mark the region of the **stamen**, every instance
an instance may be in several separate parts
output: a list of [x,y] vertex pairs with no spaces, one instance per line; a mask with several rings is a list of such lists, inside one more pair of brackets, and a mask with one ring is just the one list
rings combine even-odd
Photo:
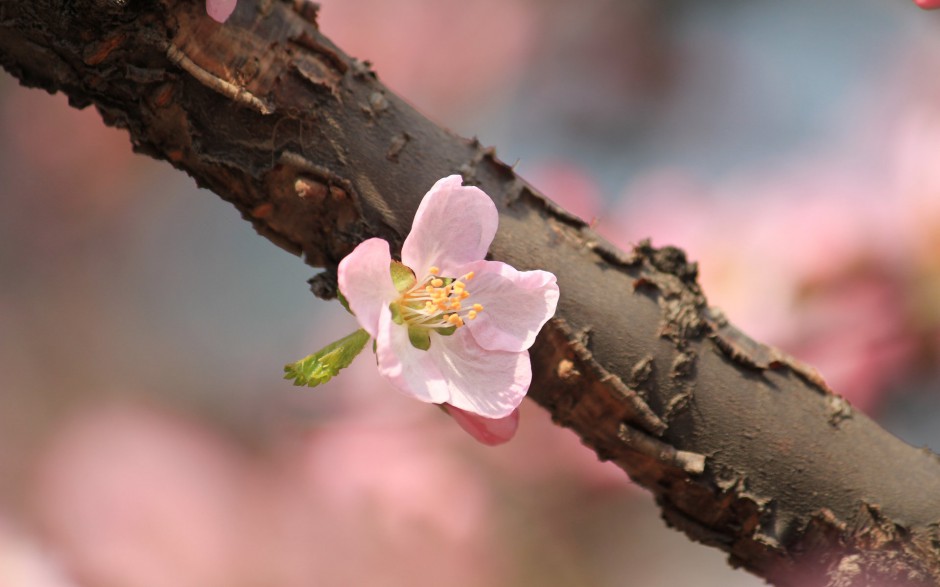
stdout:
[[404,292],[398,303],[402,317],[407,324],[425,329],[438,330],[446,330],[465,326],[464,320],[474,320],[483,309],[482,304],[473,304],[471,308],[463,308],[462,301],[470,297],[471,293],[467,289],[467,282],[475,277],[475,272],[471,271],[459,278],[442,277],[438,266],[433,266],[428,269],[428,275],[422,283],[415,284],[409,291]]

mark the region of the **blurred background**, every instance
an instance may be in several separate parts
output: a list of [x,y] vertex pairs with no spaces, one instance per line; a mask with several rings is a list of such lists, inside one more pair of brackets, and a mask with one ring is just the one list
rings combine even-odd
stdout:
[[[325,387],[301,390],[281,380],[281,367],[352,331],[355,323],[337,305],[315,300],[305,282],[315,271],[254,234],[233,208],[166,165],[132,154],[125,132],[103,127],[97,112],[70,110],[64,97],[23,89],[2,73],[0,90],[0,586],[204,587],[347,585],[418,586],[756,586],[763,582],[727,567],[720,552],[691,543],[662,523],[649,495],[611,465],[601,463],[535,405],[524,404],[519,436],[503,448],[480,447],[438,409],[400,397],[379,379],[367,356]],[[491,145],[526,178],[625,248],[643,238],[684,247],[698,263],[708,299],[748,333],[817,366],[833,387],[906,441],[940,450],[940,81],[940,13],[923,13],[906,0],[683,1],[641,0],[323,0],[320,27],[347,53],[372,62],[381,80],[441,124]]]

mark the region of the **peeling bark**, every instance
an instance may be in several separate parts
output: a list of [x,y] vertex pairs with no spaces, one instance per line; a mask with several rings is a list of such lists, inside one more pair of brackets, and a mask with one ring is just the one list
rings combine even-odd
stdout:
[[135,151],[168,161],[234,205],[258,233],[324,271],[311,281],[314,292],[325,299],[335,295],[335,266],[359,241],[378,235],[399,249],[421,197],[438,178],[457,172],[495,198],[501,225],[490,255],[522,269],[544,268],[556,273],[562,294],[558,312],[531,349],[535,376],[530,393],[562,425],[572,428],[601,459],[613,461],[654,494],[667,523],[729,554],[730,561],[780,586],[940,585],[940,462],[935,454],[903,444],[831,392],[815,370],[744,335],[708,304],[696,281],[696,268],[679,249],[640,245],[630,252],[619,252],[577,218],[548,201],[475,140],[462,139],[428,121],[382,85],[367,64],[348,57],[318,31],[315,5],[299,0],[244,0],[224,27],[209,19],[200,0],[0,0],[0,63],[24,84],[66,93],[74,107],[96,106],[107,124],[128,129]]

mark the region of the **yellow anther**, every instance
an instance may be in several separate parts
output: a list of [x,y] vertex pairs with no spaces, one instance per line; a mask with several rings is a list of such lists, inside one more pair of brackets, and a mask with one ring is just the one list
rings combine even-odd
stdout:
[[457,279],[440,277],[440,267],[433,266],[428,269],[429,274],[424,283],[424,288],[416,287],[405,292],[399,301],[403,319],[411,325],[427,328],[459,328],[465,326],[465,320],[474,320],[483,309],[483,304],[472,304],[472,308],[463,308],[462,301],[470,297],[470,292],[466,290],[468,281],[474,278],[475,272],[471,271]]

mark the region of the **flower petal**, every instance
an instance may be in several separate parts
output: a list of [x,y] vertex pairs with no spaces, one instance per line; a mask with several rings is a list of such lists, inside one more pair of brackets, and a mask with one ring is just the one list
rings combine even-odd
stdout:
[[235,9],[237,0],[206,0],[206,9],[209,16],[218,22],[222,23],[226,21]]
[[465,303],[480,303],[484,308],[473,321],[468,320],[467,325],[477,343],[485,349],[518,352],[530,348],[544,323],[554,315],[559,297],[559,291],[554,274],[541,270],[521,272],[504,263],[492,261],[479,261],[458,268],[460,275],[474,270],[475,276],[466,286],[471,295]]
[[459,329],[451,336],[432,334],[430,348],[426,351],[417,349],[410,344],[406,327],[393,323],[389,308],[384,308],[381,316],[376,350],[379,371],[402,393],[428,403],[448,403],[458,408],[489,418],[502,418],[508,416],[522,401],[531,381],[531,367],[528,352],[517,353],[485,350],[476,343],[466,329]]
[[445,401],[457,408],[490,418],[502,418],[508,416],[520,404],[528,389],[532,377],[531,366],[528,352],[510,352],[486,350],[480,346],[466,328],[459,328],[452,336],[433,336],[430,348],[426,353],[431,356],[447,387],[449,396]]
[[444,408],[453,418],[459,426],[481,443],[490,446],[494,446],[506,443],[514,437],[519,425],[519,410],[515,409],[507,417],[495,419],[486,418],[460,409],[445,403]]
[[416,272],[420,279],[430,267],[435,266],[441,269],[441,274],[456,277],[452,272],[457,266],[484,258],[495,235],[498,224],[498,213],[492,200],[479,188],[461,185],[461,175],[452,175],[438,181],[424,197],[416,213],[412,229],[402,246],[402,261]]
[[373,238],[362,242],[340,262],[337,271],[339,289],[348,302],[361,327],[373,337],[378,335],[380,312],[399,296],[393,284],[390,271],[391,258],[388,243],[382,239]]
[[[376,353],[379,372],[391,382],[393,386],[406,395],[428,403],[442,403],[447,401],[450,395],[450,391],[434,357],[430,352],[418,349],[411,344],[407,327],[392,321],[391,312],[386,303],[382,308],[379,320],[378,334],[376,338]],[[432,333],[431,347],[443,337]]]

